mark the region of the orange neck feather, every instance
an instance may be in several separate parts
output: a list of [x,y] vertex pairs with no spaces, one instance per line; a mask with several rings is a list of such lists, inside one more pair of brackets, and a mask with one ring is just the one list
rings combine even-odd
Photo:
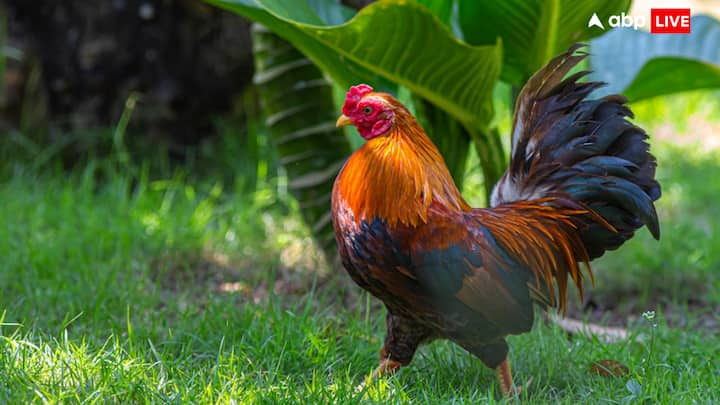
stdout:
[[336,181],[335,189],[336,197],[342,199],[355,216],[355,221],[368,220],[378,217],[384,220],[391,226],[398,223],[413,227],[427,222],[427,212],[433,201],[459,213],[471,210],[456,187],[444,161],[438,150],[407,110],[401,107],[396,114],[396,121],[387,135],[371,139],[350,157]]

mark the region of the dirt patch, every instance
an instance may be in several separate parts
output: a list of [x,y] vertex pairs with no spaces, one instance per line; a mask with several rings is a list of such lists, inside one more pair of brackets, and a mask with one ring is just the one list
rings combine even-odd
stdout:
[[[670,299],[669,296],[661,295],[652,296],[641,299],[640,291],[626,289],[609,294],[591,295],[584,302],[580,302],[578,298],[573,298],[568,306],[567,317],[575,319],[581,319],[596,324],[614,327],[626,327],[640,324],[646,321],[641,317],[645,311],[653,311],[658,315],[658,320],[673,328],[689,328],[700,329],[710,334],[720,333],[720,304],[693,298],[678,302]],[[693,314],[692,318],[688,318],[688,314]]]

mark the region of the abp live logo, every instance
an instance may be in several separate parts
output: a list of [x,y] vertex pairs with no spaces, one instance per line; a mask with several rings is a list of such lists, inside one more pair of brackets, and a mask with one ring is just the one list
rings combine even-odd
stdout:
[[[654,34],[689,34],[691,30],[690,8],[679,9],[659,8],[654,8],[650,10],[651,12],[651,23],[650,32]],[[641,27],[645,27],[646,23],[645,17],[629,15],[623,12],[619,15],[613,15],[608,18],[608,25],[611,27],[631,27],[636,30]],[[605,27],[595,12],[588,23],[588,27],[595,26],[604,30]]]
[[690,9],[653,9],[651,11],[651,33],[656,34],[688,34],[691,32],[690,17]]

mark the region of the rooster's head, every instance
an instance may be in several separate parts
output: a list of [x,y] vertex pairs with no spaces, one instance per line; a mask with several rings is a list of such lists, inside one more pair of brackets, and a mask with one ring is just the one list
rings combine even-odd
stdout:
[[386,94],[373,92],[373,88],[365,84],[360,84],[350,88],[346,95],[346,98],[342,110],[342,114],[338,119],[336,124],[338,127],[353,124],[361,135],[364,139],[369,140],[387,134],[394,124],[397,106],[392,102],[394,99]]

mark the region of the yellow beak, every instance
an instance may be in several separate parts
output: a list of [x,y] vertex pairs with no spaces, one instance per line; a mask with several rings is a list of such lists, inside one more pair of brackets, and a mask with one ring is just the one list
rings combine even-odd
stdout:
[[337,119],[336,123],[336,127],[340,127],[350,125],[352,124],[352,122],[350,118],[343,114]]

